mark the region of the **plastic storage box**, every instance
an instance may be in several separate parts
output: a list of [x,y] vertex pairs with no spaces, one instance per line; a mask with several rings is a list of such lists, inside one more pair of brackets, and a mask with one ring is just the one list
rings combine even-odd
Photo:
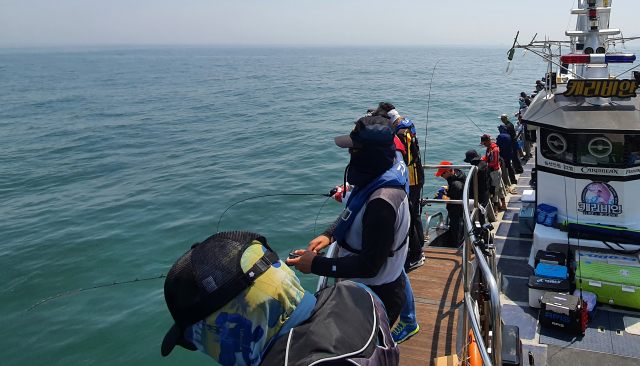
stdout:
[[581,276],[583,291],[588,291],[597,295],[598,302],[640,309],[640,268],[629,266],[623,266],[605,263],[589,260],[582,258],[578,263],[576,271],[576,282]]
[[541,326],[554,329],[573,334],[584,334],[588,320],[588,316],[586,306],[586,302],[580,305],[580,298],[575,296],[551,292],[547,292],[540,301],[541,305],[539,316],[539,322]]
[[536,195],[536,191],[534,190],[524,190],[522,194],[521,203],[522,201],[522,208],[535,208]]
[[567,279],[568,270],[567,267],[563,266],[548,265],[543,263],[539,263],[536,267],[535,272],[535,276],[547,278],[562,279]]
[[540,300],[546,292],[569,293],[570,289],[570,282],[566,279],[556,279],[533,276],[530,276],[527,285],[529,289],[529,306],[533,308],[540,308]]
[[535,220],[534,218],[535,212],[534,208],[521,208],[519,214],[519,231],[520,235],[532,235],[534,230],[535,224]]
[[535,259],[534,266],[536,266],[540,263],[549,264],[549,265],[566,266],[566,257],[565,253],[549,251],[543,251],[541,250],[536,253]]

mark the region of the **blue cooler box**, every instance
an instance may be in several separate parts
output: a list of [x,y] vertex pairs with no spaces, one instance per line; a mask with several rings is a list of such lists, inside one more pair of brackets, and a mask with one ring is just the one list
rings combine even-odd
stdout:
[[534,230],[535,222],[535,208],[521,208],[519,214],[519,229],[520,235],[532,235]]
[[535,276],[539,277],[561,279],[567,279],[568,270],[566,266],[559,266],[551,265],[540,263],[536,267],[535,272]]

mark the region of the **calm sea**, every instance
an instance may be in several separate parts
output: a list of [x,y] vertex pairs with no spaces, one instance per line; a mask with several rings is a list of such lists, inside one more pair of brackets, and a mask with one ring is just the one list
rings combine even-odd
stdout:
[[[163,299],[163,279],[101,288],[65,296],[24,311],[39,301],[71,290],[164,274],[191,245],[215,233],[220,214],[234,202],[257,195],[284,193],[325,193],[341,182],[349,154],[333,144],[333,136],[350,132],[354,121],[381,101],[393,102],[402,115],[414,120],[429,164],[446,160],[461,164],[466,150],[477,147],[481,132],[468,119],[473,119],[485,133],[496,134],[500,113],[515,113],[520,91],[530,92],[546,70],[540,59],[530,53],[523,61],[517,54],[515,72],[507,79],[502,73],[508,48],[84,48],[68,49],[0,49],[0,236],[0,357],[3,365],[150,365],[210,364],[212,360],[201,354],[180,350],[163,359],[158,348],[172,321]],[[279,197],[250,200],[230,208],[220,223],[220,230],[247,230],[261,233],[283,258],[292,249],[303,248],[341,212],[341,205],[329,200],[318,216],[324,197]],[[443,182],[430,175],[424,189],[431,196]],[[431,74],[439,59],[431,87],[428,136],[424,144]],[[300,276],[305,288],[313,290],[317,281],[314,276]],[[429,214],[440,208],[427,207]]]

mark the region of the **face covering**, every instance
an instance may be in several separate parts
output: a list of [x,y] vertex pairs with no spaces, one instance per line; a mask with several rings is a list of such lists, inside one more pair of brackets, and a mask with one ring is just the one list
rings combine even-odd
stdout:
[[[257,279],[254,284],[225,306],[201,321],[189,327],[185,333],[185,339],[193,344],[202,352],[210,356],[224,366],[252,366],[260,363],[262,353],[269,342],[280,330],[302,299],[305,293],[293,271],[279,260]],[[255,241],[243,254],[241,264],[243,271],[247,271],[262,257],[266,250],[259,241]]]
[[356,186],[363,187],[377,177],[381,175],[393,166],[395,158],[395,146],[392,144],[388,146],[363,145],[357,152],[352,153],[346,176],[348,182]]

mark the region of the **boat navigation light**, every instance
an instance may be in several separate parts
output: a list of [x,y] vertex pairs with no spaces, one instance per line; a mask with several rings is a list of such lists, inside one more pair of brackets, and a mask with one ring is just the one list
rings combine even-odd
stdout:
[[587,64],[589,63],[594,64],[617,63],[633,63],[636,59],[636,54],[584,54],[578,55],[572,54],[568,55],[561,56],[561,62],[569,64]]

